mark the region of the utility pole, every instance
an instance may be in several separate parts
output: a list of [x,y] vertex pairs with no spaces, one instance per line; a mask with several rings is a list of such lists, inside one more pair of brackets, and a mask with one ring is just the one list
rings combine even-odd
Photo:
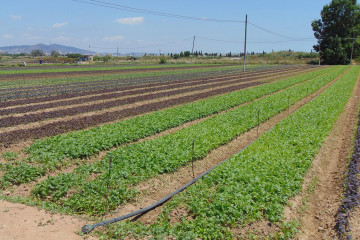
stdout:
[[321,64],[321,41],[319,41],[319,67]]
[[245,26],[245,34],[244,49],[244,60],[243,67],[243,71],[245,71],[246,65],[246,50],[247,34],[247,15],[246,13]]
[[352,45],[351,53],[350,62],[350,66],[352,64],[353,52],[354,47],[355,33],[353,38]]
[[193,40],[192,50],[191,54],[193,55],[194,48],[195,40],[195,34]]

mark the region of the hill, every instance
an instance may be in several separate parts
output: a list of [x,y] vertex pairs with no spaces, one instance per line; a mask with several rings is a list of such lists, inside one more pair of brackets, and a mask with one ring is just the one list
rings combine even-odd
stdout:
[[63,45],[57,44],[52,44],[48,45],[40,43],[40,44],[33,45],[29,45],[11,46],[0,47],[0,53],[9,53],[14,54],[29,53],[34,50],[41,50],[45,52],[46,54],[50,54],[52,51],[56,51],[62,54],[74,53],[85,54],[96,54],[95,52],[82,49]]

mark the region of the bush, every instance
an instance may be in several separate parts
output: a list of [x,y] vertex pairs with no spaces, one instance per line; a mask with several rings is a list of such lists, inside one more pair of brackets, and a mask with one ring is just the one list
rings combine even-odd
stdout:
[[164,56],[163,55],[160,59],[159,65],[160,64],[166,64],[167,62]]

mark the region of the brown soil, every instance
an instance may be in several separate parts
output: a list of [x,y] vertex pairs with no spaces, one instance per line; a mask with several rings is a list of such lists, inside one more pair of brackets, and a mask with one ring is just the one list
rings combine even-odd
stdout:
[[352,94],[345,108],[345,111],[341,114],[332,131],[323,144],[319,152],[313,162],[313,166],[306,175],[301,193],[291,200],[289,206],[285,211],[285,219],[288,220],[294,219],[299,221],[302,225],[296,239],[331,239],[336,238],[336,234],[334,230],[335,222],[335,215],[340,204],[343,191],[342,187],[343,179],[343,174],[347,166],[349,153],[352,148],[352,138],[357,118],[357,107],[359,103],[360,82],[358,81]]
[[350,221],[349,221],[351,228],[351,235],[354,240],[359,240],[360,238],[360,207],[357,207],[355,211],[351,213]]
[[[104,114],[105,113],[113,112],[125,109],[132,108],[143,105],[153,103],[164,101],[177,98],[189,96],[201,93],[206,93],[210,91],[227,88],[231,86],[236,86],[249,83],[252,83],[259,80],[253,80],[255,81],[245,82],[240,83],[225,84],[221,86],[202,90],[192,91],[185,91],[189,88],[184,88],[184,93],[176,94],[169,96],[161,97],[143,101],[137,101],[133,103],[124,105],[116,106],[109,108],[101,110],[93,111],[82,113],[76,115],[64,116],[57,118],[51,118],[45,119],[41,121],[33,122],[26,124],[17,125],[9,127],[4,127],[0,128],[0,133],[4,133],[14,131],[40,127],[48,123],[62,122],[82,117],[86,117]],[[83,104],[80,106],[87,106],[87,104]],[[168,91],[163,91],[159,93],[167,92]],[[93,103],[89,103],[90,106]],[[139,97],[143,95],[137,96]]]
[[[188,182],[192,180],[192,168],[190,164],[181,168],[176,172],[167,174],[163,174],[150,179],[137,185],[137,187],[140,193],[134,201],[130,203],[120,207],[116,211],[104,217],[108,219],[120,215],[124,215],[136,210],[141,209],[153,203],[166,196]],[[337,80],[335,80],[308,97],[303,99],[290,107],[290,109],[282,112],[265,122],[260,124],[259,128],[255,128],[239,136],[227,144],[222,146],[208,154],[208,156],[194,163],[195,176],[199,175],[238,152],[271,128],[277,123],[301,107],[307,102],[318,95]],[[140,217],[136,217],[137,220],[149,225],[154,222],[161,211],[161,207],[147,213]],[[170,220],[174,222],[180,217],[178,215],[174,215],[174,219]]]
[[[80,240],[85,238],[75,233],[80,230],[82,226],[86,224],[86,222],[80,219],[74,217],[57,214],[52,214],[44,210],[40,210],[34,207],[30,207],[20,204],[12,203],[0,200],[0,240],[11,240],[15,239],[28,240],[40,240],[47,239],[58,240],[62,239]],[[90,236],[86,236],[86,239],[93,240],[91,239],[96,239]]]

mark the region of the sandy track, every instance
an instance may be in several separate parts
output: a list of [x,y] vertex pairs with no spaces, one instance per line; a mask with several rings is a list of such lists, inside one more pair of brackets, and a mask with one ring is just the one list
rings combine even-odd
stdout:
[[[335,225],[335,215],[341,203],[342,193],[343,174],[347,166],[349,153],[353,147],[352,138],[357,117],[357,108],[359,104],[360,78],[359,79],[343,113],[341,114],[329,136],[328,136],[314,160],[311,168],[305,178],[302,192],[289,202],[291,207],[285,211],[288,220],[294,219],[300,221],[302,225],[300,232],[297,236],[297,239],[331,239],[336,238]],[[316,190],[308,190],[314,187]]]
[[[84,224],[84,220],[69,216],[57,214],[52,214],[44,210],[41,210],[34,207],[30,207],[22,204],[13,203],[0,200],[0,240],[43,240],[47,239],[56,240],[65,240],[63,239],[80,240],[85,238],[75,233],[79,231]],[[90,236],[89,235],[89,240],[96,239]]]

